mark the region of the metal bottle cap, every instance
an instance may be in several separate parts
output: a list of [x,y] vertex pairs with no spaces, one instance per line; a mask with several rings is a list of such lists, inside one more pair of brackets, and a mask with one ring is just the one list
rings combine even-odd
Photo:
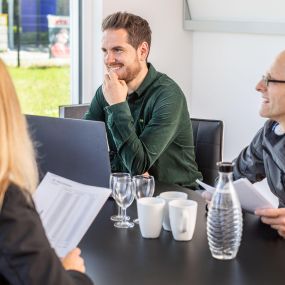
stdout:
[[223,161],[217,163],[217,164],[219,172],[223,172],[227,173],[229,172],[233,172],[233,169],[234,163],[230,162],[221,162]]

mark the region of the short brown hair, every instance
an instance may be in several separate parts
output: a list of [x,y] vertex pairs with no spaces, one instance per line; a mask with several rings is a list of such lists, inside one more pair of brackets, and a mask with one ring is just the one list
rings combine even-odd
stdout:
[[147,42],[150,48],[151,42],[151,30],[147,21],[139,16],[130,13],[124,12],[117,12],[108,16],[103,20],[102,27],[102,31],[110,29],[125,29],[128,34],[128,41],[136,50],[142,42]]

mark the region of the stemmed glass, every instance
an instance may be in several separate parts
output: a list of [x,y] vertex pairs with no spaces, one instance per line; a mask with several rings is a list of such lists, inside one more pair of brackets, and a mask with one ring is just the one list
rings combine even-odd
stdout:
[[[123,173],[111,173],[109,182],[109,186],[112,191],[112,195],[115,200],[114,193],[114,184],[118,178],[131,177],[129,173],[125,173],[121,172]],[[123,218],[120,206],[118,204],[118,214],[116,215],[112,215],[110,218],[111,220],[116,222],[121,221],[122,221]],[[127,216],[126,219],[128,220],[131,218]]]
[[[137,175],[133,177],[133,179],[135,186],[135,196],[136,200],[137,200],[144,197],[152,197],[154,193],[155,187],[155,181],[153,176],[152,176]],[[132,221],[137,224],[139,223],[139,219],[137,218]]]
[[134,199],[134,183],[131,177],[122,177],[117,179],[114,183],[114,187],[113,196],[118,205],[121,207],[122,211],[123,220],[115,223],[114,226],[120,228],[130,228],[134,227],[134,223],[130,222],[127,221],[126,217],[126,210],[132,203]]

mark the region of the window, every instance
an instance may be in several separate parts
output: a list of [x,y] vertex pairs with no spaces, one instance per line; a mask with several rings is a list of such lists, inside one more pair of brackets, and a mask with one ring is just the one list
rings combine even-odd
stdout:
[[70,75],[71,62],[70,37],[70,0],[0,0],[0,56],[8,66],[12,77],[15,84],[22,108],[23,113],[50,116],[58,116],[58,105],[71,104]]

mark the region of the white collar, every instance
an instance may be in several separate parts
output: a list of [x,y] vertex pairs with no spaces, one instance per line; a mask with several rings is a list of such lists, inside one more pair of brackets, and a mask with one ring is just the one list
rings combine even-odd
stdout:
[[280,124],[277,124],[274,128],[273,130],[276,135],[281,136],[285,134],[285,133]]

